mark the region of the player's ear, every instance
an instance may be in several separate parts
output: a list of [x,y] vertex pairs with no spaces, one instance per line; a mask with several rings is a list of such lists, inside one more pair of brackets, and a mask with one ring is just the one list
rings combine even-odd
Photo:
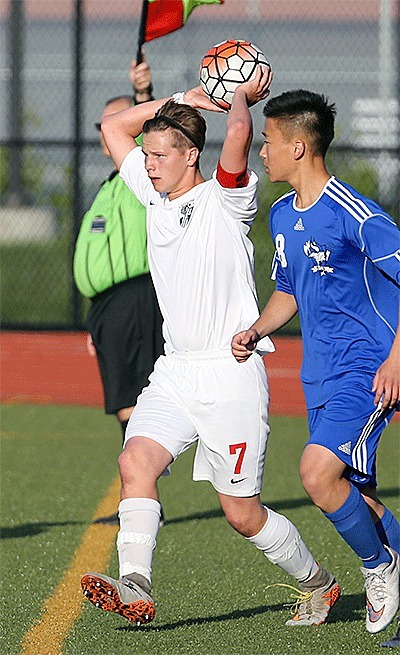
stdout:
[[199,151],[197,148],[193,147],[194,148],[190,148],[188,155],[188,165],[190,166],[195,166],[199,156]]
[[297,160],[301,159],[304,155],[306,150],[306,146],[305,142],[300,139],[296,139],[294,143],[293,153],[294,155],[295,160]]

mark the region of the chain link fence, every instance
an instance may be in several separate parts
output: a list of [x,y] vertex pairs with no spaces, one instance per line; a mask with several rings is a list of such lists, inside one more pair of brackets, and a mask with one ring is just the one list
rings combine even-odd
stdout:
[[[92,201],[102,180],[111,171],[111,163],[102,156],[95,127],[108,97],[132,92],[127,72],[136,53],[142,0],[0,0],[0,186],[1,316],[4,329],[84,328],[87,304],[77,293],[72,277],[72,256],[81,218]],[[155,97],[163,97],[196,85],[200,60],[209,47],[228,38],[242,38],[252,41],[264,51],[275,71],[272,94],[295,88],[306,88],[326,94],[338,106],[336,137],[329,160],[329,170],[379,202],[398,220],[400,163],[399,136],[399,13],[397,0],[225,0],[224,4],[197,7],[184,28],[146,44],[146,56],[152,70]],[[285,190],[281,185],[269,185],[259,159],[263,120],[260,106],[253,108],[255,135],[250,164],[259,175],[259,214],[250,233],[256,248],[256,276],[260,302],[263,306],[272,289],[269,279],[272,249],[267,223],[269,204]],[[208,114],[208,144],[202,156],[202,172],[207,178],[215,167],[224,131],[224,118]],[[286,329],[297,331],[296,322]]]

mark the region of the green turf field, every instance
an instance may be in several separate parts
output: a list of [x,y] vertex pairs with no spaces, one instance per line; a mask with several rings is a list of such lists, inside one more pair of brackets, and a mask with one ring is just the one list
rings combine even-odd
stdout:
[[[302,490],[297,470],[301,450],[306,438],[306,422],[302,419],[271,417],[272,427],[262,499],[265,503],[286,514],[298,527],[317,558],[335,574],[343,589],[343,597],[334,610],[329,625],[313,628],[285,628],[284,623],[291,613],[285,605],[291,593],[281,587],[268,587],[275,582],[293,582],[228,526],[221,514],[214,492],[208,483],[194,483],[191,479],[192,450],[185,454],[174,464],[172,476],[160,482],[161,497],[168,523],[160,530],[154,564],[153,590],[158,613],[152,624],[138,629],[116,615],[102,612],[86,602],[57,655],[178,655],[186,653],[200,655],[370,655],[388,652],[379,645],[395,632],[394,624],[380,635],[367,635],[364,626],[363,591],[359,562],[316,508],[311,505]],[[120,442],[119,429],[113,417],[106,417],[101,409],[39,406],[3,406],[1,414],[1,492],[2,540],[1,565],[2,627],[0,654],[19,655],[24,634],[41,618],[42,604],[51,596],[68,568],[97,508],[117,473],[116,463]],[[398,424],[387,429],[381,442],[378,464],[381,497],[392,510],[398,510],[399,438]],[[117,576],[117,559],[113,548],[108,572]]]

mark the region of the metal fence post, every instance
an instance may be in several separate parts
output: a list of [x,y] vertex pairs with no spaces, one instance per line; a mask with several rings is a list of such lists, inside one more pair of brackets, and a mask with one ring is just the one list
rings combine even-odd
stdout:
[[[76,239],[78,235],[82,214],[82,141],[81,136],[82,132],[81,127],[83,99],[82,74],[83,48],[84,29],[83,6],[83,0],[75,0],[74,45],[74,78],[73,109],[72,111],[74,124],[73,157],[73,181],[72,190],[73,196],[72,200],[73,214],[73,229],[71,249],[71,262],[72,260]],[[82,300],[71,275],[71,301],[72,319],[73,327],[77,328],[81,327],[82,321],[81,311],[82,305]]]
[[22,110],[23,106],[22,87],[22,81],[23,53],[24,35],[23,31],[24,23],[24,0],[12,0],[11,5],[11,13],[9,27],[9,40],[10,64],[11,71],[10,90],[9,121],[10,139],[12,143],[10,146],[10,168],[9,191],[8,204],[16,206],[23,204],[22,173],[22,149],[19,142],[22,138]]

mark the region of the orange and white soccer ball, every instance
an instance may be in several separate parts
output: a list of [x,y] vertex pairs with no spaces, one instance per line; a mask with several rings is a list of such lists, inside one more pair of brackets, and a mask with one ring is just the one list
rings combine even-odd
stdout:
[[263,52],[256,46],[248,41],[240,40],[227,40],[212,47],[204,56],[201,63],[199,76],[201,86],[212,102],[223,109],[230,110],[233,94],[238,85],[254,78],[259,64],[264,68],[270,66]]

